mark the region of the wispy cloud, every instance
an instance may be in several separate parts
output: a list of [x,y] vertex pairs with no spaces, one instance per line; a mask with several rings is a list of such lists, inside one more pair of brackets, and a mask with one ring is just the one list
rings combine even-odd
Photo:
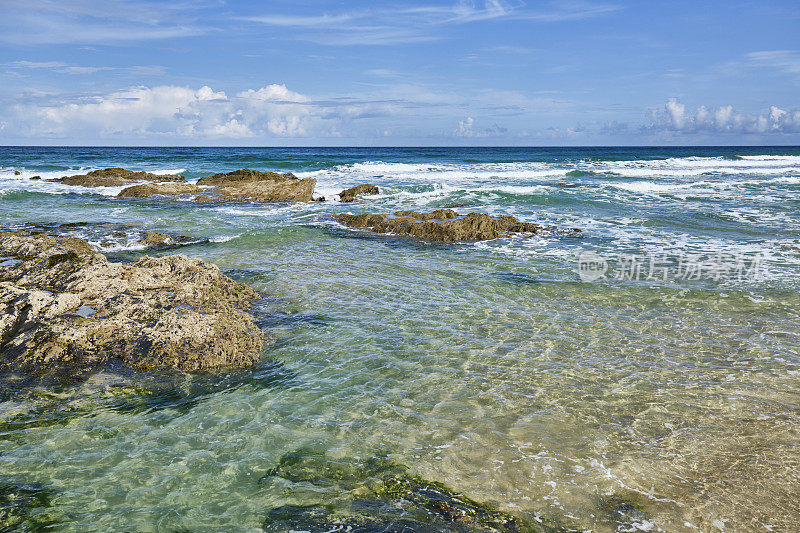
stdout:
[[98,43],[103,44],[153,40],[200,35],[210,30],[195,23],[192,16],[203,5],[178,2],[162,3],[140,2],[121,0],[74,0],[67,2],[48,0],[33,0],[22,2],[10,0],[0,0],[3,15],[0,19],[0,41],[18,45],[59,44],[76,43],[87,44]]
[[123,72],[143,76],[153,76],[162,75],[167,71],[163,66],[151,65],[145,66],[139,65],[127,67],[99,66],[77,66],[62,62],[49,61],[45,62],[38,62],[22,60],[5,64],[5,67],[17,70],[24,69],[44,69],[63,74],[82,75],[87,75],[105,71],[112,71]]
[[511,19],[520,21],[555,22],[599,16],[620,9],[617,5],[565,0],[551,2],[536,9],[530,9],[521,2],[511,3],[501,0],[487,0],[477,1],[462,0],[450,5],[437,5],[387,9],[366,9],[336,14],[327,13],[297,14],[268,14],[246,17],[241,20],[270,26],[305,30],[290,37],[333,45],[382,45],[424,42],[441,38],[440,27],[447,25],[459,25],[497,20]]
[[747,59],[755,65],[776,68],[786,73],[796,75],[800,75],[800,51],[792,50],[772,50],[770,51],[759,51],[746,54]]

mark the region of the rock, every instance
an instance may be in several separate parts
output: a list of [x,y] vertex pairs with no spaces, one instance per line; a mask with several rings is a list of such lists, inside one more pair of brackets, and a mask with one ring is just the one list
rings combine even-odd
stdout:
[[313,198],[313,192],[317,181],[313,178],[298,179],[293,173],[260,172],[248,169],[241,169],[227,173],[220,173],[200,178],[196,184],[216,187],[205,194],[197,196],[194,201],[204,202],[214,200],[223,201],[265,202],[310,202]]
[[17,170],[15,170],[14,173],[15,176],[17,176],[21,174],[21,172]]
[[66,176],[53,180],[68,185],[75,185],[87,187],[110,186],[120,186],[143,181],[158,182],[184,182],[183,176],[177,175],[158,175],[142,171],[136,172],[117,167],[92,171],[84,175]]
[[41,180],[41,177],[37,175],[35,176],[33,176],[28,179],[32,180]]
[[363,184],[344,190],[339,193],[340,202],[352,202],[358,195],[375,195],[380,193],[378,187],[370,184]]
[[636,502],[636,496],[625,496],[614,494],[607,497],[601,497],[599,503],[599,507],[606,515],[609,522],[613,524],[615,531],[640,531],[647,530],[643,527],[649,522],[650,518],[641,504]]
[[0,531],[6,532],[15,531],[53,531],[59,524],[47,510],[51,507],[51,491],[36,483],[24,484],[15,484],[1,483],[0,488]]
[[493,217],[487,214],[471,213],[462,216],[450,209],[441,209],[428,213],[420,213],[413,211],[399,211],[390,216],[383,214],[335,214],[330,216],[346,226],[353,228],[361,228],[378,233],[404,234],[428,241],[443,242],[477,241],[495,239],[515,234],[525,233],[534,234],[545,232],[566,235],[578,235],[581,231],[576,229],[562,230],[552,227],[546,227],[539,224],[522,222],[511,216]]
[[[313,450],[302,449],[286,454],[261,480],[261,484],[278,482],[278,487],[293,482],[312,488],[304,506],[285,505],[268,511],[264,525],[265,531],[398,531],[519,532],[533,532],[556,531],[555,527],[525,521],[459,494],[440,483],[427,480],[409,473],[406,468],[381,457],[357,460],[332,458]],[[335,493],[351,495],[352,501],[341,502],[339,506],[324,505],[323,494]],[[315,493],[320,501],[315,504],[312,499]]]
[[174,240],[168,235],[164,233],[156,232],[146,232],[143,240],[146,245],[153,246],[159,246],[167,244]]
[[265,181],[274,182],[280,182],[300,179],[291,173],[262,172],[251,170],[246,168],[226,173],[219,173],[200,178],[197,183],[199,185],[222,186],[233,186],[245,183],[261,182]]
[[52,373],[77,378],[115,359],[138,370],[165,368],[194,371],[226,367],[248,368],[258,360],[265,340],[253,317],[246,312],[259,296],[253,289],[222,274],[216,266],[185,256],[145,257],[128,264],[113,263],[81,239],[48,236],[26,232],[0,233],[0,256],[16,259],[14,264],[0,267],[0,370],[34,374]]
[[116,197],[140,198],[158,195],[181,195],[202,193],[203,189],[194,184],[182,182],[168,182],[164,183],[151,183],[135,185],[123,189]]
[[220,201],[261,202],[265,203],[278,202],[311,202],[316,180],[313,178],[299,179],[282,181],[267,181],[245,182],[231,186],[218,187],[209,191],[205,195],[200,195],[193,200],[197,201],[206,201],[215,200]]

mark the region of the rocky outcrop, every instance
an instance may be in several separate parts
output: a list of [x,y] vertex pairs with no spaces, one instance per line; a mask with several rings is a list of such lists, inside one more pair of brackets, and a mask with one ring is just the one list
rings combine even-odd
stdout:
[[270,203],[275,202],[311,202],[316,180],[312,178],[296,179],[293,179],[232,182],[232,185],[222,186],[207,190],[205,194],[195,197],[195,201],[225,201]]
[[166,182],[164,183],[149,183],[130,186],[122,190],[117,196],[123,198],[141,198],[159,195],[182,195],[199,194],[204,190],[195,184],[180,182]]
[[358,195],[375,195],[380,193],[378,187],[370,184],[362,184],[357,186],[344,190],[339,193],[340,202],[346,203],[347,202],[353,202]]
[[87,187],[108,186],[122,186],[137,183],[122,190],[117,196],[121,198],[142,198],[154,196],[165,196],[169,197],[194,195],[194,200],[201,202],[211,201],[261,202],[265,203],[280,202],[312,202],[316,180],[312,178],[301,179],[291,173],[261,172],[248,169],[242,169],[231,172],[214,174],[200,178],[196,184],[186,183],[183,177],[178,175],[157,175],[145,172],[134,172],[120,168],[108,168],[90,172],[84,175],[67,176],[54,180],[68,185],[78,185]]
[[0,370],[32,374],[53,373],[76,377],[115,359],[137,369],[171,368],[192,371],[226,367],[248,367],[258,360],[265,339],[254,318],[246,312],[258,295],[253,289],[222,274],[217,267],[194,258],[178,255],[157,258],[145,257],[128,264],[113,263],[81,239],[50,236],[26,232],[0,233],[0,256],[7,258],[0,267]]
[[282,182],[300,179],[291,173],[261,172],[246,168],[226,173],[219,173],[200,178],[197,183],[198,185],[221,186],[236,186],[244,183],[263,182]]
[[312,178],[300,179],[291,173],[261,172],[248,169],[241,169],[228,173],[220,173],[200,178],[197,185],[215,186],[203,195],[196,197],[195,201],[231,201],[254,202],[311,202],[316,180]]
[[517,234],[558,233],[564,235],[579,235],[581,230],[575,229],[562,230],[534,223],[521,222],[511,216],[493,217],[487,214],[475,213],[461,215],[450,209],[440,209],[429,213],[420,213],[413,211],[397,211],[394,215],[376,214],[337,214],[329,216],[348,227],[364,229],[378,233],[404,234],[428,241],[449,243],[456,242],[490,240]]
[[117,167],[95,170],[83,175],[67,176],[53,180],[68,185],[75,185],[87,187],[110,186],[121,186],[143,181],[158,182],[184,182],[183,176],[177,175],[158,175],[142,171],[136,172]]
[[174,242],[173,238],[167,234],[159,232],[146,232],[143,241],[146,245],[151,246],[162,246]]

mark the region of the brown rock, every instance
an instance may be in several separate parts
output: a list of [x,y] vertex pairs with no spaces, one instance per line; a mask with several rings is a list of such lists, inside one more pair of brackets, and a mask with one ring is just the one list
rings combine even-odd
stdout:
[[83,240],[19,232],[0,233],[0,256],[18,259],[15,264],[0,267],[0,370],[33,373],[55,372],[76,377],[115,358],[136,369],[169,368],[192,371],[224,367],[247,367],[258,361],[265,338],[247,309],[258,296],[250,287],[224,276],[215,265],[181,255],[156,258],[145,257],[128,264],[111,263]]
[[21,172],[17,170],[16,170],[15,169],[14,174],[16,176],[21,174]]
[[533,223],[521,222],[510,216],[493,217],[487,214],[471,213],[462,216],[450,209],[441,209],[428,213],[420,213],[413,211],[399,211],[390,216],[383,214],[336,214],[331,217],[348,227],[355,228],[363,228],[376,233],[388,233],[409,235],[424,240],[436,242],[455,242],[488,240],[523,233],[536,234],[542,232],[554,232],[565,235],[577,235],[581,230],[562,230]]
[[130,186],[122,190],[116,197],[142,198],[157,195],[177,195],[196,194],[202,192],[203,189],[194,184],[182,182],[167,182],[165,183],[150,183]]
[[220,187],[210,190],[206,194],[196,197],[195,201],[208,201],[212,200],[246,202],[262,202],[266,203],[277,202],[311,202],[316,181],[313,177],[283,181],[266,181],[244,182],[239,183],[234,186],[228,186]]
[[316,181],[314,178],[299,179],[292,173],[263,172],[246,169],[241,169],[227,173],[220,173],[200,178],[196,184],[217,187],[195,198],[195,201],[204,202],[215,200],[224,201],[263,202],[311,202]]
[[170,236],[164,233],[156,232],[146,232],[143,240],[146,245],[153,246],[161,246],[167,244],[173,240]]
[[92,171],[84,175],[66,176],[52,181],[55,181],[69,185],[75,185],[87,187],[108,186],[120,186],[143,181],[160,182],[180,182],[184,181],[183,176],[177,175],[158,175],[142,171],[136,172],[117,167]]
[[291,173],[262,172],[251,170],[246,168],[226,173],[219,173],[200,178],[197,183],[199,185],[224,186],[239,185],[237,184],[267,181],[272,182],[280,182],[300,179]]
[[372,195],[379,194],[379,190],[378,187],[370,184],[363,184],[347,189],[346,189],[339,193],[340,202],[352,202],[358,195]]
[[40,176],[36,175],[37,176],[33,176],[28,179],[32,180],[40,180],[41,178]]

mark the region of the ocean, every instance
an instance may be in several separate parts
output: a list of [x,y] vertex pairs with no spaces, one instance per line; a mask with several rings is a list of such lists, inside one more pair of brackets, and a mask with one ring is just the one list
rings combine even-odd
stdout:
[[[250,284],[263,296],[258,315],[263,330],[274,339],[253,371],[205,376],[138,377],[110,368],[83,382],[52,387],[3,385],[0,395],[0,512],[15,505],[10,487],[29,495],[25,527],[45,524],[58,531],[260,531],[277,509],[322,509],[334,513],[349,510],[375,474],[364,465],[377,456],[499,511],[556,530],[629,531],[795,531],[800,529],[800,184],[800,147],[514,148],[188,148],[0,147],[0,227],[41,230],[86,238],[115,260],[181,253],[216,264],[230,277]],[[82,188],[46,180],[112,166],[183,175],[190,181],[212,173],[245,168],[280,171],[317,179],[317,193],[327,201],[304,204],[203,203],[114,198],[121,188]],[[482,212],[583,231],[579,238],[548,234],[460,244],[433,244],[344,228],[326,216],[335,213],[426,211],[455,205],[459,213]],[[183,245],[165,249],[146,249],[139,241],[144,230],[188,237]],[[377,184],[381,193],[346,204],[334,201],[339,190],[363,183]],[[307,475],[282,477],[273,473],[289,457],[308,465]],[[337,471],[344,463],[358,482],[344,483]]]

